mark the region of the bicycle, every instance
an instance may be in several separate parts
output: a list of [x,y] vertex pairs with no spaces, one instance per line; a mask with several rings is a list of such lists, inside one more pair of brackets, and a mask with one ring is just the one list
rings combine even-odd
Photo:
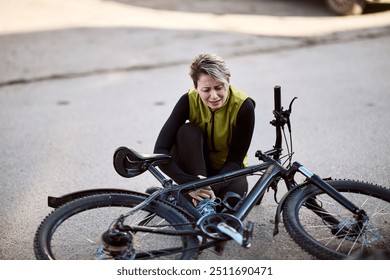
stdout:
[[[120,147],[114,152],[113,162],[115,170],[123,177],[131,178],[148,171],[158,180],[162,187],[149,194],[120,189],[95,189],[68,194],[61,197],[48,197],[48,206],[55,208],[40,224],[34,237],[34,251],[37,259],[154,259],[161,258],[184,259],[197,259],[200,253],[208,247],[221,254],[227,241],[233,241],[248,249],[251,244],[254,225],[251,221],[245,222],[245,219],[254,207],[262,202],[263,197],[268,190],[272,189],[276,190],[280,181],[284,181],[287,191],[277,204],[274,233],[276,236],[282,217],[285,228],[293,240],[304,250],[319,259],[335,259],[364,258],[366,254],[381,252],[381,258],[388,258],[390,254],[390,190],[384,187],[360,181],[323,179],[311,172],[298,162],[292,162],[293,153],[290,116],[295,97],[286,110],[281,105],[281,86],[274,86],[274,119],[270,122],[276,129],[276,136],[274,148],[265,152],[257,151],[255,155],[261,162],[227,174],[213,176],[189,183],[178,185],[160,171],[157,167],[170,161],[170,156],[161,154],[142,154],[126,147]],[[213,186],[239,177],[253,175],[260,176],[248,194],[240,200],[235,207],[230,207],[230,211],[201,216],[194,206],[185,197],[186,193],[205,186]],[[282,142],[284,138],[288,154],[282,155]],[[304,182],[298,183],[295,178],[297,174],[303,174]],[[285,126],[287,126],[290,137],[286,135]]]

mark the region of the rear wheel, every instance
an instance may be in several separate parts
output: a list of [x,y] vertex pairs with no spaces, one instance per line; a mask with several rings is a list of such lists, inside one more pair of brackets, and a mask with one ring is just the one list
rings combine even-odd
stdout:
[[[74,200],[58,208],[48,215],[38,228],[34,241],[35,254],[37,259],[64,259],[68,260],[79,259],[83,260],[96,259],[118,259],[118,255],[113,254],[113,250],[107,246],[102,237],[117,218],[128,212],[135,206],[144,201],[147,196],[131,194],[105,193],[84,197]],[[159,234],[138,230],[137,232],[119,233],[114,237],[119,242],[128,241],[121,258],[136,259],[197,259],[199,242],[195,235],[185,235]],[[160,201],[153,201],[143,209],[126,218],[123,224],[130,226],[145,226],[174,231],[185,230],[190,231],[194,229],[188,221],[179,211]]]
[[288,232],[295,242],[308,252],[320,259],[333,259],[366,258],[373,256],[380,259],[386,259],[390,257],[390,190],[379,186],[366,183],[346,180],[326,181],[348,199],[366,212],[369,220],[360,220],[337,202],[318,188],[312,185],[296,190],[290,194],[284,206],[283,213],[284,222]]
[[357,15],[362,14],[364,9],[366,5],[366,1],[364,0],[325,0],[328,7],[331,11],[337,13],[335,14],[344,15]]

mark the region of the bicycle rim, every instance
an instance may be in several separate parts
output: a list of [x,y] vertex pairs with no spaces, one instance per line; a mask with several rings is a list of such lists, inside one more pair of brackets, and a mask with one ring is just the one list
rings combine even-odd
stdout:
[[[63,259],[70,260],[111,259],[115,258],[106,250],[102,240],[102,235],[119,216],[130,211],[136,205],[142,202],[147,196],[111,193],[106,193],[77,199],[58,208],[48,215],[39,227],[34,240],[34,248],[37,259]],[[132,234],[133,240],[128,249],[128,259],[196,259],[198,252],[198,239],[194,236],[177,236],[138,231]],[[187,219],[175,209],[159,201],[155,201],[124,220],[126,225],[138,225],[154,227],[170,230],[188,230],[193,229],[189,224]]]
[[354,215],[318,188],[310,185],[303,189],[299,189],[293,192],[286,201],[283,214],[286,229],[295,242],[308,252],[320,259],[388,259],[390,255],[390,190],[382,187],[366,183],[346,180],[327,181],[331,185],[356,205],[365,211],[369,218],[366,222],[356,221]]

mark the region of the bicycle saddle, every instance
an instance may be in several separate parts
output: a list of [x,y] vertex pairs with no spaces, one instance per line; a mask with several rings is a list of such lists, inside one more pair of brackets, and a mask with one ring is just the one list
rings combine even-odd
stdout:
[[171,160],[171,156],[164,154],[142,154],[135,151],[126,147],[118,147],[114,153],[113,157],[113,161],[114,167],[117,173],[122,176],[128,178],[134,177],[139,175],[146,171],[148,163],[153,165],[166,164]]

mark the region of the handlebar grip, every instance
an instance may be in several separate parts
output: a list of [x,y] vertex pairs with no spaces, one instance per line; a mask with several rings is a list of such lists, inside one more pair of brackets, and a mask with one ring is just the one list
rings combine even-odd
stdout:
[[277,86],[274,87],[274,109],[276,112],[280,112],[281,110],[281,87],[277,85]]

